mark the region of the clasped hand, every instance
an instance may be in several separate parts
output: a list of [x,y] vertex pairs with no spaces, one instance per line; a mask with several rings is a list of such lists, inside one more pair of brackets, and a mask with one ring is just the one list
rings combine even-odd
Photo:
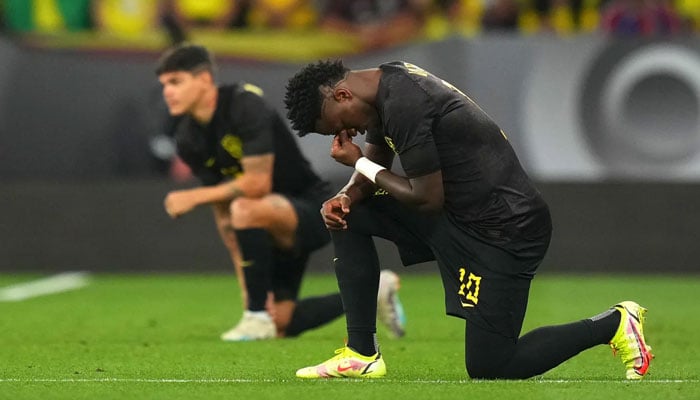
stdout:
[[[350,211],[351,198],[342,192],[332,198],[324,202],[320,211],[324,222],[327,228],[331,230],[342,230],[347,229],[347,223],[344,218]],[[361,149],[357,145],[353,143],[352,138],[357,135],[355,129],[341,131],[335,136],[332,143],[330,155],[338,162],[348,166],[353,167],[359,158],[363,156]]]
[[358,133],[353,129],[348,130],[344,130],[335,135],[332,143],[330,155],[338,162],[351,167],[354,167],[357,160],[363,156],[362,151],[359,146],[353,143],[353,138]]
[[350,211],[350,206],[351,200],[349,196],[343,193],[340,193],[332,198],[324,202],[320,211],[324,222],[328,230],[342,230],[347,229],[347,223],[344,218]]

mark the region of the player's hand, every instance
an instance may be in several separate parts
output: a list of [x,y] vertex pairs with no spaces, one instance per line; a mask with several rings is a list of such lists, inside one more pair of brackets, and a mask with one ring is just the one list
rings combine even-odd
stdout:
[[185,214],[195,208],[196,204],[193,197],[189,191],[185,190],[179,191],[171,191],[166,197],[164,201],[164,206],[167,213],[173,219]]
[[337,161],[345,165],[353,167],[358,159],[363,156],[360,147],[353,143],[352,139],[356,134],[355,129],[343,130],[336,135],[332,143],[330,155]]
[[350,211],[350,205],[351,201],[350,197],[345,194],[339,194],[334,197],[324,202],[320,211],[326,226],[329,230],[342,230],[347,229],[347,223],[344,218]]

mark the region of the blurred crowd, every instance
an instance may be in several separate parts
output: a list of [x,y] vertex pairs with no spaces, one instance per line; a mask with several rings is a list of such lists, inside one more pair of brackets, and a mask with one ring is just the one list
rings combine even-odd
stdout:
[[468,36],[497,31],[537,34],[567,35],[600,31],[611,35],[637,36],[696,34],[700,31],[700,0],[0,0],[0,17],[5,31],[12,33],[82,31],[90,30],[108,35],[136,37],[154,31],[167,30],[176,40],[192,29],[221,30],[326,30],[356,35],[368,50],[420,38],[436,39],[457,33]]

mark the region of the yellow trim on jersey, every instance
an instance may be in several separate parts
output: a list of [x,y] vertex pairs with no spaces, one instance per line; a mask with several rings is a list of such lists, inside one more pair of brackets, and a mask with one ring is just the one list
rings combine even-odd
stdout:
[[384,140],[394,153],[398,154],[396,150],[395,145],[393,141],[390,137],[386,136],[384,136]]
[[253,93],[261,97],[264,95],[264,91],[259,87],[253,84],[247,83],[243,84],[243,88],[245,91]]

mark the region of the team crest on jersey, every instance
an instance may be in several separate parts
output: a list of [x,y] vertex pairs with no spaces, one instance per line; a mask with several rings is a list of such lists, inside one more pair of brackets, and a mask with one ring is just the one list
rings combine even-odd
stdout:
[[220,142],[221,146],[235,159],[239,159],[243,156],[242,145],[240,138],[229,133],[222,138]]
[[395,145],[393,141],[390,137],[386,136],[384,136],[385,141],[394,153],[398,154],[396,150]]

